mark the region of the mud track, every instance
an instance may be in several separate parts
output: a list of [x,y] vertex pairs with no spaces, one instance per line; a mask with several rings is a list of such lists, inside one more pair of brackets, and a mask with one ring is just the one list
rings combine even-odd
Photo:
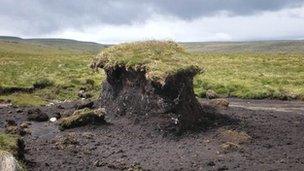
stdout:
[[[252,100],[229,99],[231,107],[218,110],[222,114],[234,119],[224,124],[219,123],[209,129],[194,133],[188,132],[179,136],[162,133],[153,126],[128,120],[127,118],[121,117],[116,120],[110,120],[111,125],[87,126],[60,132],[56,124],[49,122],[31,122],[30,129],[32,133],[24,137],[26,148],[25,157],[27,161],[28,170],[124,170],[141,168],[145,170],[304,170],[304,103],[298,101]],[[29,108],[16,108],[2,104],[0,108],[0,131],[4,130],[5,119],[14,119],[20,124],[26,120],[26,112]],[[247,141],[230,149],[223,149],[223,145],[229,141],[222,136],[225,130],[232,130],[236,132],[243,132],[252,137]],[[66,113],[73,110],[73,102],[64,104],[50,106],[41,108],[51,116],[57,112]],[[202,100],[203,104],[207,100]]]

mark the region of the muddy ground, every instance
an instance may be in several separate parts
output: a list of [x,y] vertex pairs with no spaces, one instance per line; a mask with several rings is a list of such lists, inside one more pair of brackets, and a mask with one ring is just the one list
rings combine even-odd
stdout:
[[[196,132],[188,132],[178,136],[162,132],[154,125],[135,122],[124,117],[113,119],[108,119],[109,125],[93,125],[76,128],[59,132],[57,123],[47,122],[30,122],[29,129],[31,133],[24,136],[25,146],[25,160],[29,170],[130,170],[142,169],[147,170],[304,170],[304,103],[297,101],[259,100],[251,100],[229,99],[231,107],[219,109],[219,113],[232,119],[222,123],[217,123],[207,129]],[[19,124],[25,122],[28,108],[18,108],[1,104],[0,109],[0,131],[4,130],[5,121],[12,118]],[[50,117],[59,112],[63,115],[74,111],[74,102],[59,104],[42,107],[42,111],[47,113]],[[201,101],[206,104],[206,99]]]

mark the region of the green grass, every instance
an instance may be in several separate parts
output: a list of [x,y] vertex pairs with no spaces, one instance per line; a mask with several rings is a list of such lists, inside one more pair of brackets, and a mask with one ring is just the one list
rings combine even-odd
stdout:
[[0,99],[7,101],[10,101],[17,105],[22,106],[29,106],[33,105],[34,106],[38,106],[47,104],[47,99],[45,99],[42,97],[36,95],[36,93],[32,94],[28,93],[14,93],[12,94],[6,95],[2,95],[1,94]]
[[[38,105],[46,103],[53,100],[77,99],[77,93],[80,88],[86,88],[94,94],[92,95],[97,95],[96,91],[99,89],[102,78],[102,74],[96,72],[89,68],[89,65],[92,59],[96,54],[90,53],[72,53],[69,51],[62,51],[51,47],[49,48],[23,43],[0,42],[0,87],[4,88],[15,87],[28,88],[39,85],[44,84],[48,86],[47,88],[35,91],[34,93],[17,93],[9,95],[1,95],[0,99],[11,100],[16,104],[21,105],[27,105],[31,104]],[[86,83],[88,79],[94,81],[94,85]]]
[[195,58],[199,58],[200,64],[206,67],[206,73],[197,76],[194,81],[195,87],[195,91],[199,96],[204,96],[206,90],[210,89],[220,94],[228,96],[233,96],[243,98],[251,98],[260,99],[265,98],[286,99],[293,98],[304,99],[304,54],[278,53],[230,53],[226,54],[204,53],[199,53],[194,55]]
[[[136,52],[138,56],[129,60],[129,56],[123,56],[120,60],[128,66],[136,68],[136,64],[150,63],[150,71],[158,77],[165,71],[173,71],[181,66],[188,66],[192,64],[205,68],[205,72],[196,76],[194,80],[194,89],[196,94],[201,97],[204,97],[206,91],[210,89],[224,96],[233,96],[243,98],[269,98],[284,99],[293,98],[304,99],[304,53],[300,52],[295,53],[291,52],[278,53],[271,50],[268,52],[243,52],[231,51],[218,53],[214,52],[194,52],[190,54],[181,50],[183,60],[174,61],[174,55],[168,58],[166,55],[176,51],[175,47],[169,48],[159,55],[159,50],[165,47],[159,46],[149,51],[145,50]],[[105,78],[104,73],[93,71],[89,66],[92,60],[97,54],[93,52],[66,50],[69,46],[62,48],[55,48],[56,45],[49,46],[46,44],[34,44],[22,42],[14,42],[0,41],[0,88],[20,87],[24,88],[28,88],[39,85],[47,85],[46,88],[36,90],[32,93],[17,93],[0,95],[0,100],[11,100],[14,104],[21,105],[39,105],[48,103],[57,100],[69,100],[78,99],[77,93],[81,89],[85,89],[96,98],[99,94],[101,81]],[[278,46],[271,49],[277,49],[281,47],[285,49],[289,47]],[[113,60],[107,64],[113,65]]]
[[0,131],[0,151],[5,151],[9,152],[13,154],[16,154],[17,149],[18,151],[18,146],[17,142],[18,140],[18,136],[9,134],[1,133]]

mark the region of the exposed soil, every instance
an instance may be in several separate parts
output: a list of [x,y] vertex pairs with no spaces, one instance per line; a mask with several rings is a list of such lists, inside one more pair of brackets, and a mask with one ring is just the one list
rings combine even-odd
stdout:
[[[215,120],[215,124],[206,129],[195,132],[187,132],[181,135],[168,134],[157,128],[157,121],[150,117],[144,122],[137,122],[122,116],[114,119],[107,118],[110,124],[102,125],[89,125],[59,132],[58,123],[30,121],[29,129],[31,133],[24,136],[25,146],[25,157],[28,170],[125,170],[129,169],[160,170],[304,170],[304,103],[299,101],[257,100],[251,100],[229,99],[231,107],[219,109],[219,113],[230,118],[223,122],[223,120]],[[0,103],[0,131],[4,131],[5,121],[12,118],[19,124],[26,122],[28,108],[17,108]],[[59,111],[63,116],[75,111],[76,102],[41,107],[41,111],[46,113],[50,117],[57,116]],[[202,104],[208,101],[201,100]]]
[[124,68],[126,67],[114,67],[116,68],[105,69],[107,77],[102,84],[101,105],[105,107],[106,111],[117,116],[127,115],[128,118],[136,119],[141,121],[143,116],[144,117],[152,116],[151,117],[159,118],[158,122],[162,130],[179,132],[180,131],[192,129],[197,129],[198,125],[203,122],[206,122],[208,111],[204,110],[197,100],[193,91],[193,78],[198,71],[197,69],[182,70],[166,78],[162,84],[157,81],[153,81],[146,78],[146,71],[140,71]]

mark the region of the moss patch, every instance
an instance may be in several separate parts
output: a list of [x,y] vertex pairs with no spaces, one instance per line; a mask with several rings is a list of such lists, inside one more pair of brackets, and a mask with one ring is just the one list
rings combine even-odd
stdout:
[[104,111],[101,109],[93,110],[86,108],[84,109],[78,110],[74,112],[71,116],[67,117],[61,119],[61,121],[59,125],[60,126],[60,130],[63,130],[77,127],[82,126],[89,124],[92,124],[105,123],[104,116]]
[[18,141],[19,137],[16,135],[7,134],[3,133],[0,133],[0,150],[5,151],[7,151],[14,154],[17,152],[19,147],[18,146]]
[[146,79],[154,81],[161,83],[165,81],[168,76],[176,74],[177,72],[188,71],[188,70],[193,71],[199,72],[203,71],[203,68],[197,64],[197,62],[192,58],[190,54],[185,51],[181,46],[174,42],[170,41],[146,41],[144,42],[140,42],[128,43],[122,44],[108,48],[102,51],[96,58],[93,62],[92,67],[95,68],[103,68],[107,70],[119,67],[124,67],[128,70],[142,71],[146,71]]

